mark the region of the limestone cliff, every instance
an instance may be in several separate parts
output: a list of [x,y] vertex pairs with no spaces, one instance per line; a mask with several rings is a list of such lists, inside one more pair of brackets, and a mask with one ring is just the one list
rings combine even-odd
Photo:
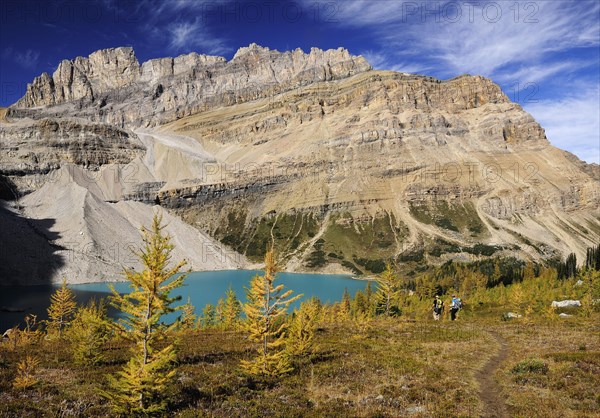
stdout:
[[[600,237],[600,169],[550,145],[541,126],[488,78],[467,75],[448,80],[386,71],[372,71],[369,63],[343,49],[279,52],[253,45],[239,50],[232,59],[194,54],[148,61],[140,65],[131,48],[116,48],[61,63],[53,75],[43,74],[30,85],[24,97],[2,116],[0,170],[12,194],[28,194],[18,200],[23,216],[55,220],[49,231],[60,236],[52,241],[66,252],[74,243],[93,252],[62,268],[101,281],[102,271],[116,272],[116,261],[108,268],[100,268],[114,247],[111,235],[122,241],[156,203],[196,227],[204,243],[200,252],[223,254],[211,261],[211,268],[232,268],[260,259],[270,241],[275,243],[286,269],[377,273],[385,260],[394,259],[410,271],[425,263],[439,263],[449,259],[470,260],[499,255],[540,260],[575,252],[580,256]],[[187,250],[199,247],[187,229],[179,241]],[[123,226],[111,229],[108,217]],[[49,196],[59,196],[61,200],[49,202]],[[197,260],[194,268],[206,268]]]
[[257,102],[252,106],[240,105],[198,114],[164,126],[160,129],[196,138],[205,150],[209,150],[221,164],[206,166],[202,183],[175,188],[167,187],[157,193],[160,202],[246,255],[260,258],[261,250],[274,237],[287,257],[288,268],[321,268],[333,264],[364,271],[390,257],[403,261],[439,262],[451,258],[471,260],[490,255],[515,255],[521,258],[548,258],[574,252],[580,255],[597,240],[599,229],[600,189],[595,168],[550,145],[541,126],[517,104],[511,103],[496,84],[485,78],[465,76],[445,81],[390,72],[372,71],[331,83],[320,83]]
[[[344,49],[323,51],[314,47],[308,54],[300,50],[282,53],[252,44],[248,47],[240,48],[230,62],[222,57],[201,55],[194,53],[173,58],[154,59],[139,65],[132,48],[119,48],[97,51],[87,58],[79,57],[71,61],[63,60],[51,77],[46,72],[29,84],[25,96],[16,103],[12,111],[13,115],[24,115],[37,118],[51,114],[79,116],[92,120],[111,123],[123,127],[153,126],[213,107],[250,101],[319,81],[340,79],[371,69],[363,57],[353,57]],[[18,112],[15,109],[32,109],[36,111]]]

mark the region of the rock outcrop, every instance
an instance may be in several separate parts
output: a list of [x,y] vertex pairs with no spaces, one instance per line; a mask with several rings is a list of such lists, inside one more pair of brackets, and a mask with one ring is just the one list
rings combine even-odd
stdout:
[[172,256],[174,260],[187,260],[188,267],[196,271],[209,270],[236,269],[245,265],[245,258],[228,249],[210,237],[160,207],[132,201],[107,201],[102,179],[88,175],[84,168],[65,164],[36,190],[21,198],[15,206],[0,205],[0,219],[2,223],[0,234],[0,285],[39,284],[57,283],[64,279],[71,283],[110,281],[123,279],[123,268],[141,269],[141,264],[134,252],[143,247],[140,228],[151,224],[154,212],[161,215],[166,226],[165,233],[170,235],[175,246]]
[[[0,175],[9,176],[21,195],[35,190],[46,181],[52,181],[57,171],[65,164],[75,164],[95,173],[103,167],[119,164],[123,165],[131,162],[135,157],[143,154],[145,148],[132,131],[126,131],[112,125],[62,118],[46,118],[39,120],[21,120],[15,123],[5,123],[0,128]],[[96,174],[91,174],[89,178],[94,178]]]
[[[197,184],[164,188],[156,194],[160,202],[243,253],[249,254],[269,240],[271,228],[284,228],[288,222],[302,223],[307,230],[280,232],[280,243],[290,257],[288,266],[297,267],[332,263],[364,269],[357,263],[394,257],[435,261],[450,256],[475,259],[482,255],[509,255],[537,259],[575,252],[582,254],[593,242],[592,236],[599,228],[600,189],[587,164],[551,146],[539,124],[518,105],[510,102],[497,85],[482,77],[464,76],[445,81],[384,71],[371,71],[333,82],[321,82],[249,104],[212,110],[178,120],[160,129],[196,138],[203,148],[211,151],[219,163],[208,166]],[[337,241],[339,225],[348,225],[344,233],[349,237],[357,230],[373,231],[372,242],[357,234],[354,245]],[[321,235],[322,245],[307,239],[304,247],[285,234]],[[343,256],[320,260],[321,253]],[[303,214],[314,216],[314,226]]]
[[571,308],[580,307],[582,306],[580,301],[578,300],[565,300],[561,301],[554,301],[551,303],[551,307],[556,308]]
[[74,163],[96,171],[100,166],[110,163],[126,164],[132,160],[134,156],[140,153],[143,147],[136,139],[135,134],[107,124],[97,124],[64,119],[42,119],[28,123],[12,124],[7,124],[0,129],[0,163],[5,174],[29,173],[47,172],[59,168],[61,161]]
[[99,97],[102,93],[121,88],[132,83],[140,78],[140,67],[132,48],[119,48],[96,51],[86,58],[78,57],[72,61],[68,60],[62,60],[51,77],[47,72],[36,78],[28,87],[26,95],[16,103],[16,107],[26,107],[49,106],[65,102],[83,99],[94,101],[95,97]]

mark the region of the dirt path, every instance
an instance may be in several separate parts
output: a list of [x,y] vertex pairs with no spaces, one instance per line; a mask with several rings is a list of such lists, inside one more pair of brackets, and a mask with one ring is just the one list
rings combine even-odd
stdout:
[[484,409],[482,417],[490,418],[492,417],[497,418],[508,417],[505,403],[500,393],[500,388],[495,379],[495,372],[502,363],[508,357],[508,347],[507,343],[502,336],[494,332],[489,332],[497,341],[500,346],[498,351],[485,365],[481,370],[477,372],[476,377],[480,387],[479,395],[484,405]]

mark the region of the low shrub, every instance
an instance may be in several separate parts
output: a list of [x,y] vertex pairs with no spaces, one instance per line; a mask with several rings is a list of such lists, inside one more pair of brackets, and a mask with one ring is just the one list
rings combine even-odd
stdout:
[[523,374],[547,374],[549,370],[548,364],[540,358],[536,358],[529,359],[523,360],[514,365],[512,369],[511,368],[511,373],[516,375]]

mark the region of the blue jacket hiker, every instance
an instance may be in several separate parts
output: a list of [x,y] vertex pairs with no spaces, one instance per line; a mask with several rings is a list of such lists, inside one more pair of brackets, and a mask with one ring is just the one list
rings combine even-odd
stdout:
[[462,302],[460,298],[456,297],[455,293],[454,295],[453,293],[450,307],[451,319],[453,321],[457,319],[457,315],[458,311],[462,308]]

